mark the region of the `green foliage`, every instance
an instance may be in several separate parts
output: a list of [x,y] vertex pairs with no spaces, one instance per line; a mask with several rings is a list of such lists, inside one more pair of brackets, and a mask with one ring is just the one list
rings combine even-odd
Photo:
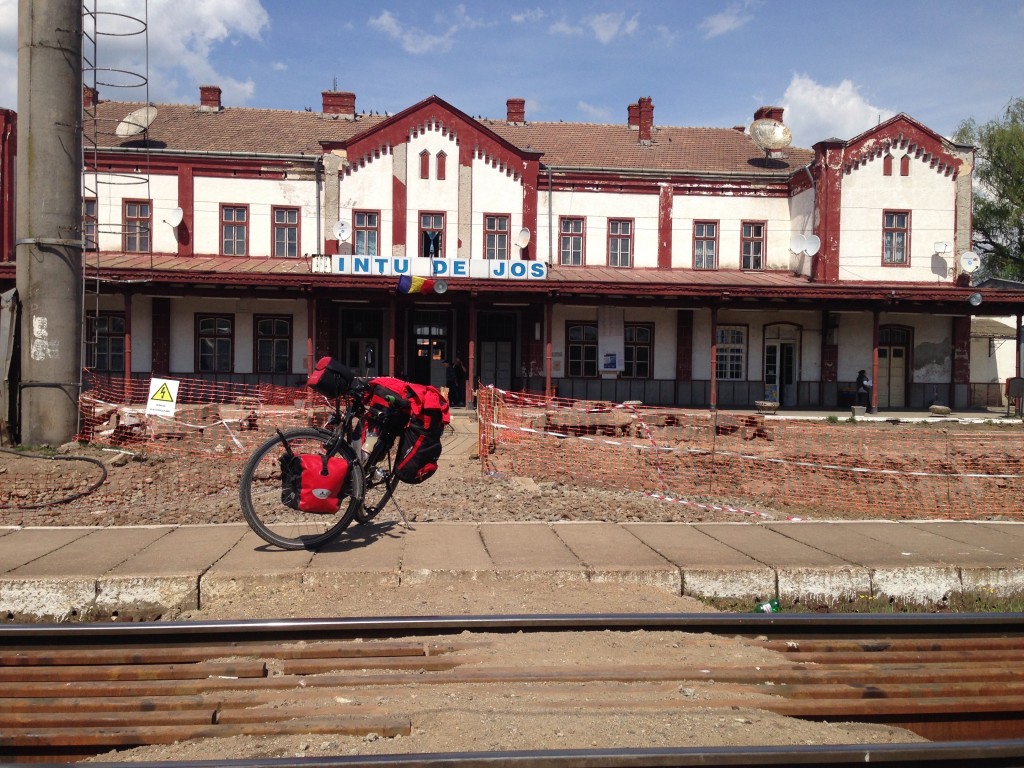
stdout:
[[975,249],[984,257],[982,273],[987,276],[1024,281],[1024,98],[1016,98],[1009,103],[1001,117],[979,126],[972,118],[961,123],[955,134],[956,141],[976,146],[976,188],[973,223]]

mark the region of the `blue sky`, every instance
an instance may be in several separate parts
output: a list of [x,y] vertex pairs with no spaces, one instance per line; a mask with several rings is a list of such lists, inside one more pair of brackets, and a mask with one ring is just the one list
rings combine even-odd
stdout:
[[[761,105],[782,105],[796,145],[807,147],[827,137],[849,138],[897,112],[905,112],[945,136],[967,117],[983,123],[999,116],[1010,100],[1024,95],[1024,0],[865,0],[840,3],[827,0],[568,0],[516,3],[489,1],[403,0],[381,3],[299,0],[87,0],[100,10],[149,18],[147,66],[141,37],[100,37],[100,64],[116,68],[149,69],[149,101],[197,103],[199,84],[221,85],[224,105],[290,109],[319,108],[323,89],[355,91],[358,110],[395,113],[434,93],[472,116],[504,117],[506,98],[525,97],[527,120],[625,123],[628,105],[641,96],[653,97],[656,124],[725,127],[751,123],[754,110]],[[0,107],[17,108],[17,0],[0,0]],[[145,90],[100,87],[103,99],[146,100]]]

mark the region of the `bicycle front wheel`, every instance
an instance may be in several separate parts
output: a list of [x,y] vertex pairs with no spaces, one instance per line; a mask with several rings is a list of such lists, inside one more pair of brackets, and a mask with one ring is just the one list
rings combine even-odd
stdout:
[[[341,495],[341,503],[337,513],[327,514],[305,512],[291,508],[282,502],[282,477],[280,459],[287,452],[280,435],[275,435],[259,446],[249,459],[242,472],[240,488],[240,500],[243,513],[250,527],[267,542],[288,550],[315,549],[336,538],[349,524],[362,503],[364,488],[362,468],[347,444],[340,444],[337,455],[349,462],[348,474]],[[331,433],[309,428],[287,430],[283,434],[292,452],[296,454],[323,454],[325,442],[329,439]]]

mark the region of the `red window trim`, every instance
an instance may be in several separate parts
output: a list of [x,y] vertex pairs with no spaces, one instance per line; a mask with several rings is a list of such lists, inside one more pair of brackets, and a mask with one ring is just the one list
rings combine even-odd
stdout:
[[883,176],[892,176],[893,172],[893,158],[891,154],[886,154],[883,159]]
[[[221,203],[219,207],[219,255],[225,256],[229,255],[238,256],[246,256],[250,255],[250,249],[252,233],[252,224],[249,204],[237,203]],[[224,251],[224,226],[230,222],[225,222],[224,217],[224,210],[229,209],[245,209],[245,237],[244,252],[241,254],[226,254]]]
[[[881,266],[888,268],[907,268],[911,266],[911,240],[912,222],[911,211],[906,209],[883,209],[882,216],[881,251],[880,256]],[[904,262],[885,262],[885,236],[887,231],[905,231],[906,235],[905,246],[905,252],[906,256]],[[886,216],[891,214],[896,215],[905,214],[907,218],[906,230],[896,229],[888,230],[885,225],[885,220]]]
[[[447,221],[445,211],[440,211],[420,210],[417,215],[418,229],[418,235],[416,249],[416,253],[417,257],[426,257],[422,253],[423,234],[425,230],[422,224],[422,217],[425,215],[441,217],[441,252],[433,257],[436,258],[445,258],[445,253],[447,246],[446,227]],[[428,231],[435,231],[433,227]]]
[[[691,256],[692,256],[691,265],[694,270],[707,271],[714,271],[720,269],[720,245],[719,240],[721,229],[720,220],[713,220],[702,219],[693,221],[692,239]],[[715,253],[714,263],[714,267],[698,267],[696,263],[696,244],[698,240],[703,241],[713,240]],[[697,225],[710,225],[715,225],[715,234],[713,238],[703,237],[697,237]]]
[[[586,266],[586,227],[586,216],[560,216],[558,223],[557,263],[561,266],[567,266],[572,267],[577,266],[581,267]],[[579,221],[583,223],[579,235],[581,242],[580,264],[567,264],[562,261],[562,252],[561,245],[563,234],[562,227],[564,221]]]
[[[127,198],[122,201],[122,213],[124,225],[122,235],[122,251],[129,253],[153,253],[153,204],[151,199],[145,199]],[[148,229],[146,233],[147,244],[148,246],[145,250],[136,249],[131,251],[128,247],[128,242],[129,234],[127,226],[129,220],[127,212],[129,204],[144,204],[149,206],[149,216],[145,218],[134,217],[131,221],[144,221],[148,222]]]
[[900,176],[909,176],[910,168],[910,156],[906,154],[902,156],[900,163]]
[[420,167],[420,179],[429,179],[430,152],[425,149],[419,153]]
[[[620,269],[630,269],[635,267],[635,219],[631,218],[609,217],[607,221],[606,240],[606,265],[611,268]],[[613,222],[628,223],[630,231],[628,236],[630,252],[629,255],[629,265],[625,267],[619,265],[613,266],[611,262],[611,243],[613,236],[611,231]],[[625,238],[621,234],[614,236],[618,239]]]
[[[767,261],[767,220],[742,220],[740,224],[740,269],[743,271],[762,271],[766,269]],[[745,242],[761,242],[760,267],[745,267],[743,263],[743,246]],[[743,230],[747,225],[756,226],[761,226],[762,234],[760,238],[745,238],[743,235]]]
[[501,230],[487,230],[487,221],[488,217],[505,219],[507,226],[503,233],[506,239],[505,254],[504,260],[512,259],[512,249],[513,245],[511,235],[511,215],[507,213],[484,212],[482,216],[483,231],[482,244],[482,258],[487,260],[487,238],[488,234],[501,234]]
[[[302,214],[301,207],[295,206],[271,206],[270,256],[274,258],[297,258],[302,255],[301,244],[301,226]],[[296,232],[296,253],[294,257],[288,256],[279,256],[275,253],[276,245],[276,228],[279,226],[276,221],[276,212],[280,210],[283,211],[295,211],[297,215],[295,224]]]
[[[360,231],[369,232],[376,232],[377,250],[377,255],[381,254],[381,226],[382,218],[380,209],[354,209],[352,213],[352,229],[353,233],[352,240],[353,253],[355,253],[356,243],[356,232]],[[369,215],[375,215],[377,223],[375,227],[361,226],[357,226],[358,214]]]
[[443,151],[439,151],[436,156],[436,176],[437,180],[446,180],[446,164],[447,154]]

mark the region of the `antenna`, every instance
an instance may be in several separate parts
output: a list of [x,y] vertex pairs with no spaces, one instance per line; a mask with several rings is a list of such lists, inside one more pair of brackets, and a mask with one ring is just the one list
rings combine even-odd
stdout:
[[794,234],[791,238],[789,247],[792,252],[796,254],[806,253],[807,255],[812,256],[816,254],[820,248],[820,237],[813,235]]
[[437,279],[434,281],[434,285],[433,289],[435,293],[440,294],[444,294],[448,289],[448,285],[446,281],[442,279]]
[[335,238],[341,241],[348,241],[350,234],[350,226],[348,222],[344,220],[339,220],[334,225],[332,230]]
[[116,129],[116,135],[125,138],[144,133],[155,119],[157,114],[157,109],[151,106],[147,106],[131,112],[119,123]]
[[767,157],[779,152],[789,146],[792,141],[792,134],[789,128],[779,121],[769,118],[761,118],[752,123],[749,130],[751,138],[757,146],[765,152]]
[[979,255],[972,251],[968,251],[960,255],[959,260],[959,264],[962,270],[967,273],[970,274],[974,272],[980,267],[981,261]]
[[529,244],[531,237],[531,231],[527,228],[521,229],[516,238],[516,244],[520,249],[525,248]]
[[164,222],[174,228],[178,227],[183,222],[183,208],[177,207],[168,212]]

